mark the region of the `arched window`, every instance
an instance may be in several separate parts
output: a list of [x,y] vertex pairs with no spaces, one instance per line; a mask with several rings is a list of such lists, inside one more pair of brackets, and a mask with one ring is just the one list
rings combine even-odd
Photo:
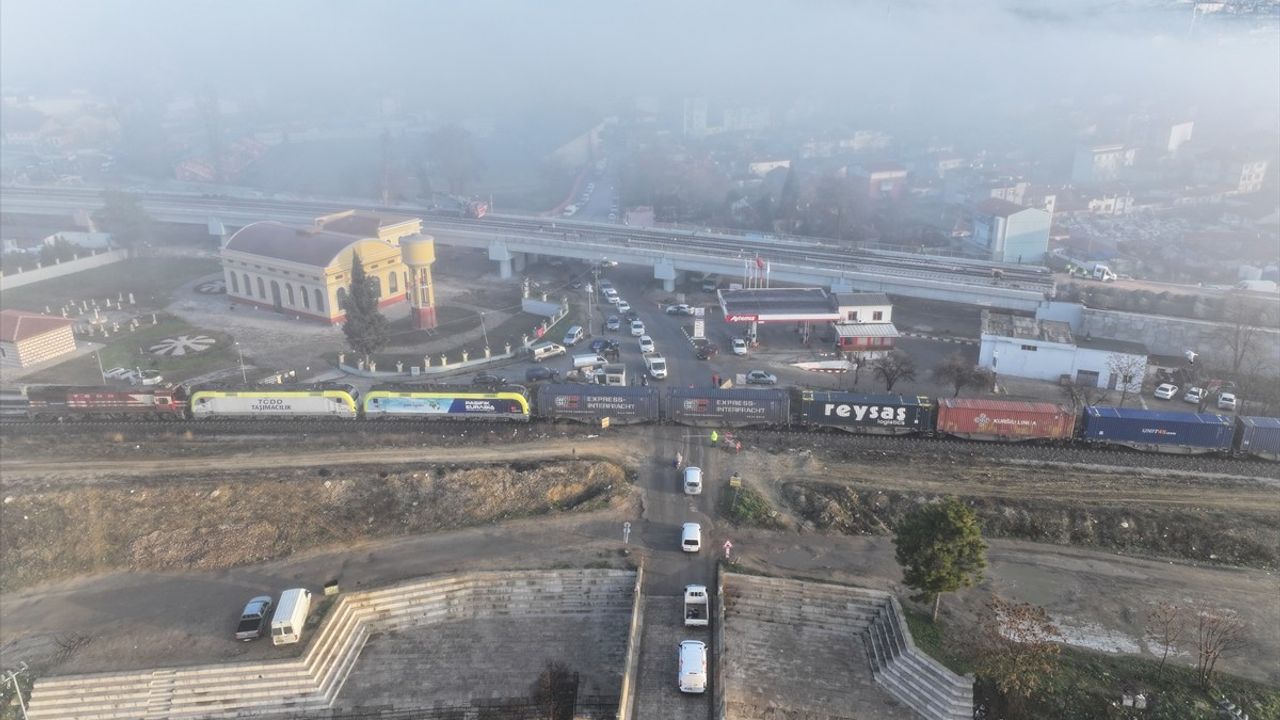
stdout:
[[305,309],[310,309],[311,306],[309,294],[307,290],[304,286],[299,286],[300,293],[302,300],[303,305]]
[[396,272],[393,271],[388,273],[388,288],[389,294],[394,295],[398,292],[398,277]]
[[314,289],[315,309],[320,312],[325,312],[324,297],[320,289]]
[[243,293],[245,297],[252,297],[252,287],[249,276],[246,272],[242,275],[243,281]]
[[261,277],[257,277],[257,285],[259,297],[264,300],[267,298],[266,293],[264,281]]
[[347,293],[346,288],[339,287],[336,294],[338,308],[341,310],[345,310],[347,302]]
[[380,279],[375,276],[371,276],[369,279],[373,287],[374,293],[374,297],[378,299],[382,298],[382,285]]
[[293,288],[291,284],[287,283],[286,282],[285,287],[286,291],[287,303],[290,307],[295,306],[295,297]]
[[231,289],[233,294],[240,294],[238,278],[233,272],[228,273],[231,283]]

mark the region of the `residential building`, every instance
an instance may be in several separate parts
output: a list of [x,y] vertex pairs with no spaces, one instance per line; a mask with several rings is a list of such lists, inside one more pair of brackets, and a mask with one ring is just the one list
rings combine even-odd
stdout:
[[879,201],[897,201],[901,199],[905,191],[908,172],[905,167],[897,163],[878,163],[865,166],[859,166],[854,168],[851,175],[862,183],[868,199],[874,202]]
[[1051,215],[1043,209],[1026,207],[1004,200],[989,198],[978,203],[974,213],[971,241],[982,252],[995,262],[1024,263],[1039,263],[1043,261],[1048,245]]
[[1117,390],[1127,385],[1130,393],[1135,393],[1141,388],[1147,367],[1148,351],[1141,343],[1075,337],[1068,322],[1039,319],[983,310],[982,317],[979,365],[996,373],[997,377],[1008,376],[1056,382],[1068,381],[1080,385]]
[[838,349],[847,352],[881,354],[891,351],[899,334],[892,321],[892,305],[887,295],[880,293],[836,293],[834,297],[839,318],[832,323],[835,332]]
[[683,102],[683,135],[696,138],[705,136],[708,131],[708,102],[706,98],[698,97],[694,98],[685,98]]
[[0,311],[0,365],[6,367],[25,368],[72,353],[77,349],[73,331],[74,320],[6,309]]
[[1122,178],[1128,168],[1132,168],[1136,159],[1137,149],[1120,144],[1103,144],[1078,147],[1075,153],[1072,170],[1072,183],[1084,184],[1110,182]]

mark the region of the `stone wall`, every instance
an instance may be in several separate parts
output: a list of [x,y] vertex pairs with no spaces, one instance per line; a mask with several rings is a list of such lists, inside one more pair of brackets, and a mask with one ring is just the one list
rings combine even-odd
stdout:
[[[1229,329],[1221,323],[1107,310],[1087,309],[1083,311],[1082,326],[1076,333],[1080,336],[1143,342],[1153,355],[1181,357],[1187,349],[1201,354],[1198,363],[1221,368],[1229,368],[1231,351],[1224,346],[1223,333]],[[1280,370],[1280,328],[1259,329],[1245,364],[1246,369],[1252,360],[1262,360],[1271,371]]]

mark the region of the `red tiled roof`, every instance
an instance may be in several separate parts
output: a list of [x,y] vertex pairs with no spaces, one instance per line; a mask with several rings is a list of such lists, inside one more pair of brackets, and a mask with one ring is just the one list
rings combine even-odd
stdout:
[[74,324],[73,320],[13,310],[1,310],[0,315],[0,341],[11,342],[18,342],[47,332]]

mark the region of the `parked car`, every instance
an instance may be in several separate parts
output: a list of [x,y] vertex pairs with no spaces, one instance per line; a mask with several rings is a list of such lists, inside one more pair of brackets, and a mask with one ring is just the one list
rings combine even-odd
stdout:
[[165,381],[160,372],[156,370],[142,370],[136,371],[128,378],[131,384],[146,386],[152,386],[159,385]]
[[748,350],[746,340],[742,338],[732,338],[732,350],[735,355],[743,356],[747,355]]
[[249,641],[262,637],[273,603],[272,596],[259,596],[251,599],[246,605],[243,610],[234,636],[236,640]]
[[707,647],[704,642],[693,640],[685,640],[680,643],[678,653],[678,685],[680,692],[691,694],[701,694],[706,692],[708,681]]
[[606,321],[606,329],[609,331],[616,331],[620,330],[621,324],[621,319],[615,315],[610,315]]
[[1178,386],[1170,383],[1164,383],[1159,385],[1154,392],[1155,399],[1170,400],[1177,394],[1179,389]]
[[673,305],[668,305],[665,309],[665,313],[672,315],[691,315],[693,311],[689,305],[685,304],[675,304]]
[[134,370],[120,367],[116,367],[103,372],[103,376],[104,380],[125,381],[131,380],[136,374]]
[[639,337],[646,334],[644,323],[642,321],[636,320],[631,323],[630,327],[631,335],[635,337]]
[[618,311],[624,314],[631,312],[632,308],[628,302],[624,300],[618,300],[617,307]]
[[713,343],[705,342],[696,346],[695,353],[698,360],[709,360],[713,358],[717,355],[719,350],[718,346]]
[[632,322],[639,319],[639,314],[634,310],[628,310],[624,315],[624,317],[628,322]]
[[1207,397],[1208,393],[1204,388],[1193,386],[1186,393],[1183,397],[1184,402],[1198,405],[1200,403]]
[[655,352],[655,346],[651,337],[647,335],[642,335],[639,339],[639,348],[642,353]]
[[525,378],[526,382],[534,382],[544,380],[553,380],[557,379],[559,375],[559,371],[554,369],[542,366],[528,368],[525,373]]
[[751,370],[746,375],[746,381],[748,384],[773,385],[777,383],[777,377],[773,374],[760,370]]
[[472,378],[472,384],[477,386],[488,387],[500,387],[506,385],[508,381],[504,378],[490,373],[479,373]]
[[619,346],[618,341],[604,338],[599,338],[594,340],[593,340],[589,347],[591,351],[596,353],[601,354],[608,350],[615,349]]
[[1235,411],[1237,407],[1237,399],[1234,393],[1224,392],[1219,395],[1217,402],[1218,409]]

